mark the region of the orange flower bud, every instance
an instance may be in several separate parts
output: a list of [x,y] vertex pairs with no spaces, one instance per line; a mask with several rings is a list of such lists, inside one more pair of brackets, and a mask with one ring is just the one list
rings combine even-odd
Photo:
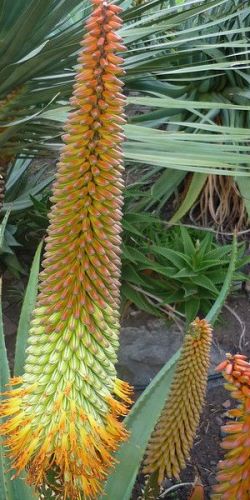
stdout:
[[214,492],[213,499],[229,500],[238,499],[247,500],[250,496],[250,379],[246,374],[249,369],[249,364],[246,360],[246,356],[238,354],[234,356],[229,355],[227,360],[221,363],[223,374],[226,380],[230,380],[230,384],[224,385],[231,393],[232,397],[236,398],[240,403],[238,407],[229,411],[230,417],[236,417],[238,421],[229,423],[221,428],[227,434],[221,444],[223,449],[228,450],[224,461],[219,462],[218,466],[219,470],[217,477],[218,484],[214,487]]
[[70,104],[75,108],[68,116],[63,135],[64,146],[59,160],[53,192],[49,227],[43,264],[44,270],[40,275],[40,289],[31,327],[24,377],[10,381],[14,388],[5,394],[6,399],[2,402],[0,416],[4,423],[0,424],[0,433],[5,436],[5,444],[14,467],[18,472],[27,468],[28,481],[39,487],[49,481],[48,472],[56,474],[56,492],[65,499],[93,499],[99,496],[109,468],[114,462],[112,454],[127,435],[120,418],[127,413],[130,400],[130,387],[117,379],[115,365],[117,356],[119,325],[119,293],[122,191],[122,133],[124,97],[121,92],[123,84],[118,78],[124,71],[118,67],[124,61],[114,53],[124,49],[120,37],[112,31],[121,27],[121,21],[117,16],[122,8],[102,0],[91,0],[96,8],[88,20],[86,34],[81,44],[73,95]]

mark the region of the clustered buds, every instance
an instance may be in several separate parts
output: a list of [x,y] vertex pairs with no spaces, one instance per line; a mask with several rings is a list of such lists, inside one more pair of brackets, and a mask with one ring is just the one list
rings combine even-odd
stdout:
[[40,288],[29,335],[25,372],[22,378],[12,379],[2,404],[0,416],[5,418],[0,430],[5,437],[5,443],[14,468],[19,472],[26,467],[29,481],[38,487],[47,481],[48,470],[56,472],[56,486],[60,487],[65,499],[95,498],[101,490],[101,484],[113,462],[111,454],[127,435],[119,417],[126,414],[130,400],[130,387],[116,378],[115,363],[117,359],[119,324],[119,296],[122,190],[122,127],[125,121],[123,116],[124,98],[121,92],[122,84],[118,77],[124,72],[120,66],[124,60],[115,53],[125,50],[120,38],[115,31],[121,27],[120,7],[101,0],[91,0],[95,8],[87,23],[85,34],[78,60],[79,64],[71,103],[73,108],[65,126],[64,145],[57,168],[56,179],[53,189],[52,206],[42,271],[40,275]]
[[181,354],[176,370],[168,398],[159,420],[149,442],[144,463],[144,473],[151,473],[158,472],[158,483],[160,484],[163,480],[165,475],[170,478],[179,478],[180,471],[184,468],[191,449],[197,428],[205,396],[209,363],[209,356],[212,337],[212,330],[209,324],[203,319],[196,318],[190,326],[188,331],[185,336]]
[[221,371],[227,382],[224,387],[231,392],[231,396],[238,401],[238,406],[234,409],[228,410],[228,415],[231,419],[228,424],[223,426],[222,430],[226,435],[221,444],[222,448],[226,450],[225,459],[219,462],[217,477],[218,484],[214,488],[214,492],[213,499],[228,500],[249,500],[250,496],[250,364],[247,360],[246,356],[239,354],[233,356],[229,354],[226,359],[217,367],[217,371]]

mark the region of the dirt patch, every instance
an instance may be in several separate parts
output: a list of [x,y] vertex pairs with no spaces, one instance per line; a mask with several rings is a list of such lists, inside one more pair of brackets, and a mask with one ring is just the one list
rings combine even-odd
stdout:
[[[201,418],[200,424],[195,441],[190,460],[187,464],[185,471],[181,474],[181,481],[185,482],[194,481],[196,477],[199,477],[204,487],[206,499],[210,499],[212,491],[212,487],[216,482],[215,478],[218,461],[223,458],[223,451],[220,446],[220,443],[222,438],[221,427],[226,421],[227,410],[236,404],[230,399],[228,391],[226,391],[222,385],[214,387],[208,387],[206,402]],[[188,496],[188,490],[180,492],[179,498],[185,500]]]

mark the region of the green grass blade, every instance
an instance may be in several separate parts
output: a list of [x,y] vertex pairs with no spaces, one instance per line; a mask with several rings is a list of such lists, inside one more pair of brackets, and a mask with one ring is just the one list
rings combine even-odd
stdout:
[[38,283],[38,277],[40,265],[40,261],[42,246],[43,242],[40,242],[35,254],[30,273],[28,284],[26,290],[19,322],[17,333],[14,372],[15,376],[19,376],[23,374],[23,369],[25,361],[25,352],[27,340],[30,324],[32,312],[34,308],[36,300]]
[[179,350],[164,366],[156,376],[148,387],[137,401],[129,414],[125,420],[126,427],[130,433],[129,440],[121,446],[115,457],[118,461],[117,465],[107,481],[103,496],[98,500],[102,500],[119,498],[123,500],[130,500],[133,487],[149,438],[159,417],[167,398],[177,362],[180,354]]

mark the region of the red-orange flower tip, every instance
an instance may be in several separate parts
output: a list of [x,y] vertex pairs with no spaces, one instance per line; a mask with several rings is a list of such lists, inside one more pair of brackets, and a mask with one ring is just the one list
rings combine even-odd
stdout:
[[247,357],[241,354],[232,355],[228,354],[226,360],[221,363],[217,368],[218,371],[222,371],[223,375],[227,382],[224,386],[231,392],[231,396],[237,400],[238,404],[237,408],[228,411],[229,417],[237,420],[230,420],[228,424],[223,426],[222,430],[227,434],[221,444],[222,448],[226,450],[225,460],[219,462],[218,467],[217,480],[218,484],[215,485],[214,490],[213,499],[227,500],[246,500],[250,498],[250,364],[247,360]]

